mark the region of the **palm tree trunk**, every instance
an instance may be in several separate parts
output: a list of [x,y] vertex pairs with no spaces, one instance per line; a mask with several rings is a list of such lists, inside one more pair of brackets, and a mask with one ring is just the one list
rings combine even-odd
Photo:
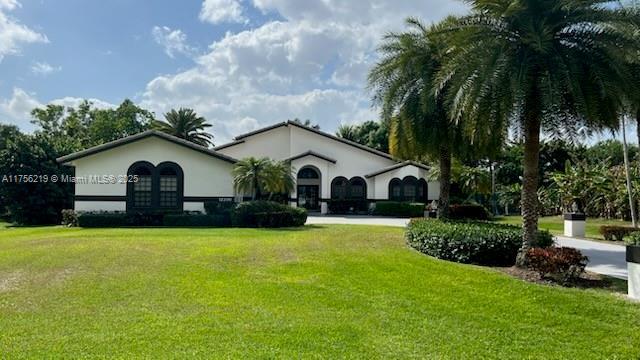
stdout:
[[621,119],[621,123],[623,140],[623,150],[624,164],[626,180],[627,189],[629,200],[630,209],[633,227],[637,227],[637,218],[636,211],[635,202],[633,198],[633,192],[631,180],[630,167],[630,163],[628,153],[628,148],[626,136],[626,128],[625,115],[623,115]]
[[447,218],[449,214],[450,191],[451,179],[451,164],[452,162],[450,149],[448,145],[440,147],[439,163],[440,169],[440,192],[438,208],[438,218]]
[[521,200],[521,207],[523,222],[523,234],[522,245],[518,253],[516,261],[516,265],[520,267],[526,266],[526,254],[532,244],[536,241],[538,228],[538,198],[537,193],[539,177],[539,158],[540,144],[541,112],[537,95],[537,91],[534,90],[526,101],[524,117],[524,141],[523,182]]

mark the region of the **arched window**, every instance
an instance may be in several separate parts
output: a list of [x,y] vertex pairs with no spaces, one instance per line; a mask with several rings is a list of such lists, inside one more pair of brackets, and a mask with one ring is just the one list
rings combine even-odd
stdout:
[[128,174],[136,177],[137,181],[127,182],[127,211],[134,211],[165,210],[182,210],[183,206],[184,178],[183,172],[180,166],[171,162],[160,163],[156,168],[151,163],[144,161],[139,161],[130,166]]
[[402,201],[402,182],[399,178],[395,178],[390,181],[389,185],[389,189],[388,196],[390,200],[395,201]]
[[320,177],[319,176],[318,172],[314,169],[310,167],[305,167],[299,171],[298,176],[299,179],[317,179]]
[[136,162],[128,169],[128,175],[132,175],[136,177],[138,181],[129,182],[127,183],[128,191],[128,208],[136,210],[140,210],[151,209],[153,206],[153,190],[154,166],[147,162]]
[[418,194],[417,188],[418,182],[416,178],[412,176],[407,176],[402,181],[403,201],[411,202],[415,202],[417,198]]
[[342,177],[338,177],[334,178],[331,184],[331,198],[334,199],[345,199],[347,196],[348,181],[346,178]]
[[360,177],[353,177],[349,182],[348,197],[352,199],[366,199],[367,195],[367,191],[366,184],[365,180]]
[[418,181],[418,185],[417,192],[418,192],[417,201],[421,202],[426,204],[428,201],[428,185],[425,179],[421,179]]
[[158,203],[160,208],[165,209],[178,209],[182,203],[183,185],[183,175],[182,170],[179,165],[169,162],[158,164],[157,170],[158,176]]

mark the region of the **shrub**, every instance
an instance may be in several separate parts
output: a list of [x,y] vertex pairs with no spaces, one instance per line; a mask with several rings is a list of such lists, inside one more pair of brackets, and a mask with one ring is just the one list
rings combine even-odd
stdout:
[[127,214],[123,212],[97,213],[88,212],[86,213],[81,213],[77,215],[78,225],[81,227],[91,228],[108,227],[123,227],[131,225],[131,217]]
[[250,201],[238,204],[231,212],[231,221],[233,226],[244,227],[286,227],[303,226],[307,218],[307,213],[305,209],[301,208],[296,208],[286,205],[274,202],[266,201]]
[[624,237],[638,230],[638,229],[632,227],[608,225],[604,225],[599,227],[599,234],[603,235],[604,239],[610,241],[623,241]]
[[533,270],[539,273],[542,278],[551,277],[562,283],[566,283],[577,279],[583,273],[588,262],[588,257],[582,255],[580,251],[574,248],[562,247],[549,247],[547,248],[533,248],[528,251],[527,255],[528,267]]
[[[419,251],[436,258],[463,263],[471,263],[483,265],[509,266],[514,264],[522,239],[522,229],[517,226],[484,222],[471,222],[443,221],[431,219],[413,219],[409,224],[405,235],[409,245]],[[539,242],[548,241],[551,235],[541,230]]]
[[453,220],[490,220],[492,216],[490,212],[483,206],[479,204],[454,204],[449,206],[449,218]]
[[631,233],[625,237],[625,241],[626,245],[633,246],[640,246],[640,231],[636,231]]
[[204,206],[206,213],[210,215],[229,214],[236,205],[236,203],[232,201],[204,201]]
[[185,213],[183,214],[168,214],[163,217],[163,225],[169,227],[219,227],[229,225],[225,220],[224,215],[216,215],[194,214]]
[[78,226],[78,220],[77,213],[72,209],[63,209],[61,213],[62,219],[62,225],[65,225],[71,227]]
[[424,217],[425,204],[421,203],[396,202],[392,201],[383,201],[381,202],[377,202],[373,213],[376,215],[385,216],[410,217]]
[[366,212],[368,211],[369,203],[366,199],[332,199],[328,201],[328,208],[331,213],[336,214],[346,214],[351,213]]

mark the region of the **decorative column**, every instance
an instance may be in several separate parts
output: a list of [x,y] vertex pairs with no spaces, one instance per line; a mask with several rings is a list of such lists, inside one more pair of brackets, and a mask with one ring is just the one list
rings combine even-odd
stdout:
[[626,248],[626,258],[628,270],[628,296],[633,299],[640,300],[640,245],[628,245]]
[[576,237],[580,238],[585,236],[586,215],[582,213],[568,213],[564,215],[564,235],[568,237]]

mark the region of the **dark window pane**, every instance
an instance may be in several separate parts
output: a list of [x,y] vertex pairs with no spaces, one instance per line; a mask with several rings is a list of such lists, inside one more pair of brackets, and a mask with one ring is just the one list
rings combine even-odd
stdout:
[[298,174],[298,178],[305,179],[315,179],[319,178],[319,176],[317,172],[314,169],[310,168],[303,168]]

